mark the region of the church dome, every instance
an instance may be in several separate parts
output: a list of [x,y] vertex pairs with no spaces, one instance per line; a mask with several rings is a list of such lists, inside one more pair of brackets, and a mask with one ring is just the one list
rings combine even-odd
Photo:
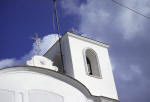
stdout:
[[27,66],[22,66],[18,67],[12,67],[0,70],[0,102],[86,102],[89,100],[90,102],[90,99],[86,97],[92,97],[86,88],[79,82],[69,77],[62,74],[59,74],[58,72],[47,69],[39,68],[41,67]]

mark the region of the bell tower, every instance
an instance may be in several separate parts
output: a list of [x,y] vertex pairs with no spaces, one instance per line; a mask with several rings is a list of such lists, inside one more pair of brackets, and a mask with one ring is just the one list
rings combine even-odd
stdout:
[[[44,56],[52,60],[58,68],[61,73],[64,74],[65,74],[81,82],[84,86],[88,88],[90,92],[93,96],[100,96],[105,97],[109,99],[114,99],[118,100],[118,98],[115,84],[114,80],[111,66],[109,57],[108,50],[109,45],[90,39],[85,37],[68,32],[63,36],[61,38],[62,50],[64,66],[64,72],[62,72],[62,65],[60,57],[59,44],[59,42],[56,42],[47,52]],[[110,102],[115,102],[113,101],[107,101]]]

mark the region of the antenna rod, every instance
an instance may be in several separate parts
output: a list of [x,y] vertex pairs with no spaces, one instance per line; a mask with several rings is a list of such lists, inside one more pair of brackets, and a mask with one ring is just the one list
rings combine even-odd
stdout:
[[53,0],[54,4],[54,10],[56,18],[57,28],[57,32],[59,36],[59,38],[61,38],[60,35],[59,27],[58,18],[57,10],[56,5],[56,0]]
[[58,17],[56,5],[56,0],[53,0],[54,4],[54,10],[56,18],[57,27],[57,31],[59,40],[59,46],[60,44],[59,48],[60,46],[60,51],[62,64],[62,69],[64,73],[64,67],[63,56],[62,51],[61,38],[59,28]]

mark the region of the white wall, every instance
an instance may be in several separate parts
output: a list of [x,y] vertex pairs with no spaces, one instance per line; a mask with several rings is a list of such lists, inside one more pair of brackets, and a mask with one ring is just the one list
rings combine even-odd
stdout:
[[[63,56],[63,60],[64,66],[65,74],[70,76],[73,77],[74,77],[73,73],[74,74],[72,67],[74,67],[72,65],[72,61],[70,52],[70,48],[69,44],[68,35],[64,35],[62,39],[61,38],[61,43]],[[50,59],[51,60],[53,60],[53,58],[56,54],[60,54],[60,47],[59,42],[56,42],[53,47],[49,49],[49,50],[44,56]]]
[[[70,36],[69,37],[70,50],[72,59],[74,74],[74,78],[78,80],[86,86],[92,94],[92,95],[99,96],[103,96],[115,99],[119,99],[118,98],[114,81],[113,77],[112,70],[110,63],[108,52],[107,48],[102,46],[100,46],[96,44],[83,40]],[[86,74],[85,64],[83,55],[84,51],[87,48],[91,48],[97,53],[100,66],[100,70],[101,70],[102,77],[101,79],[93,77],[90,76]]]
[[[11,72],[12,71],[8,72],[0,73],[0,102],[34,102],[38,99],[39,99],[37,102],[42,98],[43,98],[43,101],[40,102],[63,102],[61,101],[68,102],[86,102],[87,99],[86,98],[81,92],[72,86],[62,81],[56,79],[52,77],[46,75],[28,71],[15,71]],[[47,97],[50,96],[51,98]],[[38,97],[37,98],[37,99],[34,98]]]

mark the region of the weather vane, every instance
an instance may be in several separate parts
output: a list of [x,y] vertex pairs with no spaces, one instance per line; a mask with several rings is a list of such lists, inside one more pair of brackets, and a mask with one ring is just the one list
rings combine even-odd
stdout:
[[36,33],[35,32],[35,36],[31,38],[31,39],[35,41],[36,46],[35,50],[37,53],[38,56],[41,50],[40,47],[40,38],[38,38],[38,34]]

